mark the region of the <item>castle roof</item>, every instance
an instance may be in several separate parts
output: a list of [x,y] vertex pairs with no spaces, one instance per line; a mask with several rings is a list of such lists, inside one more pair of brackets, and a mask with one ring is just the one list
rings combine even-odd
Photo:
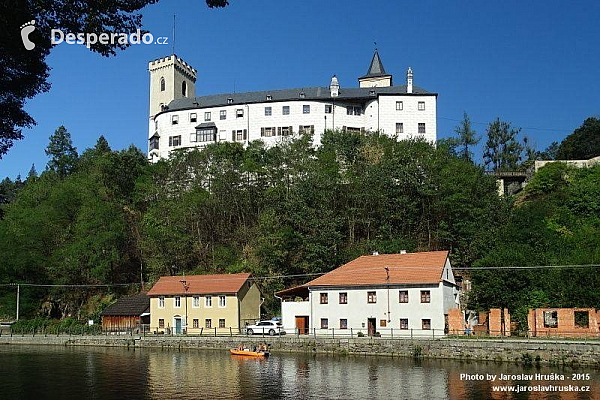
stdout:
[[[304,88],[300,88],[277,90],[248,92],[242,93],[230,93],[210,95],[191,98],[182,98],[171,101],[168,106],[168,111],[198,108],[238,105],[242,104],[263,103],[286,101],[332,101],[330,90],[328,87],[308,87]],[[417,86],[413,86],[413,92],[408,94],[406,84],[397,86],[364,88],[340,88],[339,95],[334,101],[352,101],[358,103],[362,103],[369,99],[382,95],[437,95]]]
[[386,72],[384,68],[381,60],[377,50],[376,49],[367,73],[363,76],[358,79],[377,77],[390,76]]

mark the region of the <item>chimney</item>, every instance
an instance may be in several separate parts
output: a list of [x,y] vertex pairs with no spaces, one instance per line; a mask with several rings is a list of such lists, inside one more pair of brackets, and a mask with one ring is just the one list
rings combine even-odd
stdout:
[[336,75],[334,75],[331,80],[330,87],[329,85],[330,91],[331,98],[332,97],[338,97],[339,93],[339,88],[340,86],[337,78]]
[[413,91],[413,72],[411,68],[409,67],[407,71],[407,93],[412,93]]
[[374,256],[378,256],[379,255],[378,251],[373,251],[372,255]]
[[405,250],[400,250],[400,254],[405,254],[408,252]]

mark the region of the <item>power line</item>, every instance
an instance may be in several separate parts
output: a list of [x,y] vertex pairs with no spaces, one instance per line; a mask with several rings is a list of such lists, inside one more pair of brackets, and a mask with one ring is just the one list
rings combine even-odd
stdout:
[[[530,130],[546,131],[561,132],[571,132],[570,130],[564,129],[539,128],[533,127],[520,127],[521,129]],[[455,119],[451,118],[441,117],[438,116],[437,118],[440,119],[458,122],[462,122],[464,120]],[[470,122],[474,124],[485,125],[489,125],[489,123],[470,121]]]
[[534,266],[504,266],[482,267],[454,267],[453,270],[488,270],[509,269],[513,270],[518,269],[545,269],[568,268],[596,268],[600,267],[600,264],[584,264],[580,265],[556,265]]

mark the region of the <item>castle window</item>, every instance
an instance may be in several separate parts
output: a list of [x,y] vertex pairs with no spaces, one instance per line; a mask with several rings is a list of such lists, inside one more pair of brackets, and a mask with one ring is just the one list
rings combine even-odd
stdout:
[[264,108],[265,116],[271,116],[272,114],[272,107],[266,107]]
[[225,110],[221,110],[220,113],[220,120],[225,120],[227,115],[227,111]]
[[204,115],[204,120],[207,121],[211,121],[211,112],[205,112]]
[[420,111],[424,111],[425,109],[425,102],[421,101],[419,102],[418,103],[418,110]]
[[289,115],[290,113],[290,106],[283,106],[282,109],[282,115]]
[[197,122],[197,114],[195,113],[190,113],[190,122]]
[[172,125],[174,125],[178,124],[178,115],[173,115],[172,118]]
[[244,110],[242,109],[236,109],[236,118],[243,118],[244,116]]
[[425,134],[426,132],[426,128],[425,123],[418,123],[418,133],[421,134]]
[[332,105],[330,104],[326,104],[325,107],[325,113],[327,114],[331,114],[332,112]]
[[165,91],[165,81],[164,77],[161,77],[160,82],[160,91]]
[[149,147],[150,145],[150,150],[158,150],[159,148],[159,137],[157,136],[153,136],[150,140]]
[[180,146],[181,144],[181,135],[176,135],[178,136],[170,136],[169,139],[169,146],[173,147]]
[[182,84],[182,96],[187,97],[187,85],[186,81],[183,81]]
[[197,129],[196,134],[197,142],[207,142],[216,141],[216,128],[215,127],[211,127],[207,128]]
[[396,104],[396,110],[400,111],[403,110],[403,102],[401,101],[397,101]]
[[356,106],[348,106],[347,109],[347,115],[361,115],[362,111],[362,107]]
[[310,112],[310,105],[303,105],[303,114],[309,114]]
[[397,134],[401,134],[404,133],[403,127],[403,123],[396,123],[396,132]]

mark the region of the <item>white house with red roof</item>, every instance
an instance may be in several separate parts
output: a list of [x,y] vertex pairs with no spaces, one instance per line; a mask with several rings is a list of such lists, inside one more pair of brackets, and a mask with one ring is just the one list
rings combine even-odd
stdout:
[[253,323],[260,318],[261,295],[257,286],[249,273],[200,275],[176,276],[163,276],[158,280],[147,294],[150,298],[150,331],[158,333],[171,333],[175,334],[213,332],[230,333],[230,328],[233,333],[243,332],[246,323]]
[[455,281],[447,251],[391,254],[375,254],[360,257],[303,285],[284,290],[276,293],[282,300],[282,318],[285,331],[303,334],[356,335],[360,332],[365,335],[400,336],[443,336],[447,329],[447,314],[450,309],[459,308],[459,289]]

